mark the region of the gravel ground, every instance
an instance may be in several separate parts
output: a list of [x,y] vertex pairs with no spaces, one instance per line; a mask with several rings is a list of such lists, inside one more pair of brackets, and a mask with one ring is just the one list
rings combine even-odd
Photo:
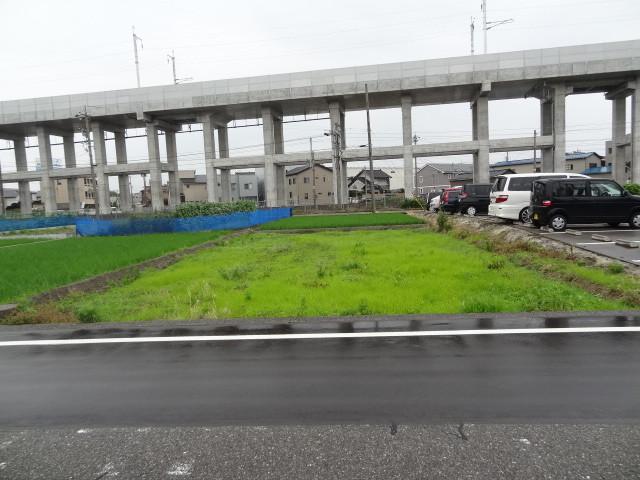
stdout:
[[614,425],[392,425],[370,426],[289,426],[267,427],[164,428],[57,429],[0,430],[0,479],[147,479],[170,478],[209,479],[476,479],[640,479],[640,426]]

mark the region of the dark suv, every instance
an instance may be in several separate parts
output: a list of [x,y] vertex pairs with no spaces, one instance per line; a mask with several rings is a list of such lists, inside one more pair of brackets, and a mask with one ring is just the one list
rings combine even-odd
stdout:
[[474,216],[479,213],[488,213],[488,209],[490,202],[490,196],[491,184],[465,184],[459,197],[458,211],[463,214]]
[[632,228],[640,228],[640,196],[632,195],[617,183],[611,180],[589,179],[545,179],[533,181],[531,207],[532,221],[535,226],[548,225],[556,231],[563,231],[569,223],[579,224],[584,223],[607,223],[612,226],[616,226],[621,223],[628,222]]
[[444,189],[441,197],[440,209],[448,213],[454,213],[458,211],[459,199],[461,191],[461,187],[454,187],[450,188]]

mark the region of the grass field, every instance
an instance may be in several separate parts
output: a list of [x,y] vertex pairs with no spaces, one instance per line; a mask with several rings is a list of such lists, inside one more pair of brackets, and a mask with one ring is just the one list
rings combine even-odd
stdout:
[[259,230],[305,229],[374,226],[414,224],[424,223],[420,219],[403,213],[366,213],[364,214],[324,215],[294,216],[289,218],[278,220],[261,225]]
[[[159,234],[134,236],[73,238],[43,242],[41,240],[10,248],[0,248],[0,302],[16,302],[36,293],[165,254],[165,253],[219,237],[225,232],[198,232],[190,233]],[[0,240],[0,245],[19,240]]]
[[409,230],[326,232],[297,235],[260,233],[235,239],[224,247],[200,252],[163,270],[145,272],[131,283],[115,287],[106,292],[66,299],[62,307],[74,312],[85,321],[130,321],[134,320],[245,317],[269,317],[428,313],[497,312],[618,309],[629,307],[624,302],[603,299],[562,281],[546,278],[537,272],[513,264],[503,256],[491,253],[453,237],[419,229]]

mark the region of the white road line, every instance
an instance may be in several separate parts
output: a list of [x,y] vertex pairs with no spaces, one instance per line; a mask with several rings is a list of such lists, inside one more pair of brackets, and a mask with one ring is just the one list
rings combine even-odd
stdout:
[[601,245],[614,244],[617,242],[611,241],[609,242],[588,242],[576,243],[575,245],[579,246],[590,245]]
[[541,334],[580,333],[603,333],[640,332],[640,326],[630,326],[626,327],[579,327],[545,328],[497,329],[478,329],[427,331],[356,332],[334,333],[269,334],[223,335],[178,336],[103,338],[81,339],[0,341],[0,347],[23,346],[53,346],[76,345],[109,344],[140,343],[195,342],[253,341],[258,340],[282,340],[370,338],[464,336],[479,335]]
[[21,246],[31,245],[61,240],[62,239],[49,239],[47,240],[38,241],[32,242],[23,242],[11,245],[1,246],[0,247],[1,248],[9,248]]

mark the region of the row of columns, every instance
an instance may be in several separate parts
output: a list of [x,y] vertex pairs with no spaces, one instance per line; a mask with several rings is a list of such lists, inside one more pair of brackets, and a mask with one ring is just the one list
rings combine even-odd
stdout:
[[[625,183],[629,180],[634,183],[640,183],[640,91],[640,77],[634,82],[629,82],[616,92],[606,96],[612,103],[612,137],[610,154],[613,178],[620,183]],[[631,99],[631,132],[628,138],[626,134],[627,106],[627,99],[630,95]],[[630,171],[627,173],[627,160],[630,164]]]

